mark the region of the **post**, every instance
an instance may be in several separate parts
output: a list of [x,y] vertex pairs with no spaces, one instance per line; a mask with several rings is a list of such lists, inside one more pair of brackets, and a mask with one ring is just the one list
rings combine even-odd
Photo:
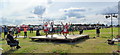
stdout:
[[[118,3],[118,36],[120,36],[120,0]],[[120,50],[120,42],[118,42],[118,50]]]
[[111,15],[111,36],[113,40],[113,24],[112,13]]

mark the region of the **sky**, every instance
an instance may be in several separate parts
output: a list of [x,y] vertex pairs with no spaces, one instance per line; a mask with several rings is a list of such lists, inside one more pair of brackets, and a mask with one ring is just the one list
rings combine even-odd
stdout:
[[[102,14],[105,13],[115,13],[119,10],[117,10],[118,4],[118,0],[108,0],[110,1],[106,0],[23,0],[25,1],[21,0],[0,0],[0,25],[13,25],[30,24],[42,24],[44,22],[49,21],[53,21],[57,24],[59,24],[61,22],[67,23],[68,22],[74,23],[87,24],[95,24],[99,22],[99,23],[104,24],[108,24],[109,26],[110,22],[110,19],[106,19],[105,17],[106,16]],[[113,24],[117,24],[117,18],[113,18]]]

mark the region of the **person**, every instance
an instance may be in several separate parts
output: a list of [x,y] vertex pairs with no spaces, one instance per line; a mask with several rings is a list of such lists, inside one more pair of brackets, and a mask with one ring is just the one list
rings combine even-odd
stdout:
[[61,25],[57,25],[56,30],[57,33],[61,35],[62,30],[60,26]]
[[47,38],[48,34],[48,30],[49,32],[47,25],[48,27],[48,23],[46,23],[48,22],[44,23],[43,28],[44,28],[44,32]]
[[14,34],[14,27],[12,27],[8,30],[11,31],[12,31],[13,36]]
[[27,27],[25,27],[24,30],[24,38],[27,38]]
[[97,37],[100,37],[100,28],[98,27],[97,26],[96,31]]
[[73,24],[70,24],[69,27],[68,32],[69,30],[69,34],[73,34],[74,36],[74,32],[72,31],[74,31]]
[[0,26],[0,39],[2,39],[2,26]]
[[7,44],[11,46],[10,47],[16,46],[16,49],[22,48],[19,46],[19,41],[14,39],[13,36],[12,31],[9,31],[9,34],[7,36],[6,41],[7,39]]
[[33,27],[34,26],[30,25],[30,33],[33,33]]
[[67,22],[65,26],[61,21],[61,23],[63,26],[63,31],[62,31],[65,38],[67,39],[67,34],[69,33],[68,28],[68,27],[69,26]]
[[[41,33],[40,31],[44,28],[41,26],[39,26],[38,29],[39,29],[39,33]],[[42,34],[40,34],[40,35],[41,35]]]
[[22,28],[18,27],[17,29],[18,31],[18,37],[20,34],[21,30],[20,29]]
[[38,26],[38,29],[41,30],[42,30],[43,27],[42,26]]
[[36,36],[41,36],[39,32],[39,29],[37,29],[36,32]]
[[52,38],[55,31],[54,27],[52,26],[54,26],[54,22],[49,23],[50,25],[49,33],[51,34],[51,38]]
[[8,30],[7,26],[4,26],[4,38],[5,40],[7,33],[8,35]]
[[79,33],[80,35],[83,34],[83,28],[81,26],[81,30],[80,28]]
[[15,28],[15,33],[16,37],[15,38],[19,37],[18,36],[18,27]]

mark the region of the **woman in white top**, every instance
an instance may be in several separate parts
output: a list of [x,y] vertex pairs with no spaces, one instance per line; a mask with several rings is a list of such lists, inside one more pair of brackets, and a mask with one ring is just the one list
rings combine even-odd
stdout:
[[51,35],[52,38],[55,31],[53,25],[54,27],[54,22],[49,23],[50,25],[49,32]]

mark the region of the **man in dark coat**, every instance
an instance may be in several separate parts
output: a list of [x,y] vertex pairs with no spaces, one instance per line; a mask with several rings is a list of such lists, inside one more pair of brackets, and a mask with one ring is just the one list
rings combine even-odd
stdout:
[[100,37],[100,28],[98,27],[97,26],[96,31],[97,37]]
[[36,36],[41,36],[39,32],[39,29],[37,29],[36,32]]
[[21,48],[19,45],[19,41],[18,41],[13,38],[12,31],[9,31],[9,34],[7,36],[7,44],[11,46],[10,47],[16,46],[17,49]]

